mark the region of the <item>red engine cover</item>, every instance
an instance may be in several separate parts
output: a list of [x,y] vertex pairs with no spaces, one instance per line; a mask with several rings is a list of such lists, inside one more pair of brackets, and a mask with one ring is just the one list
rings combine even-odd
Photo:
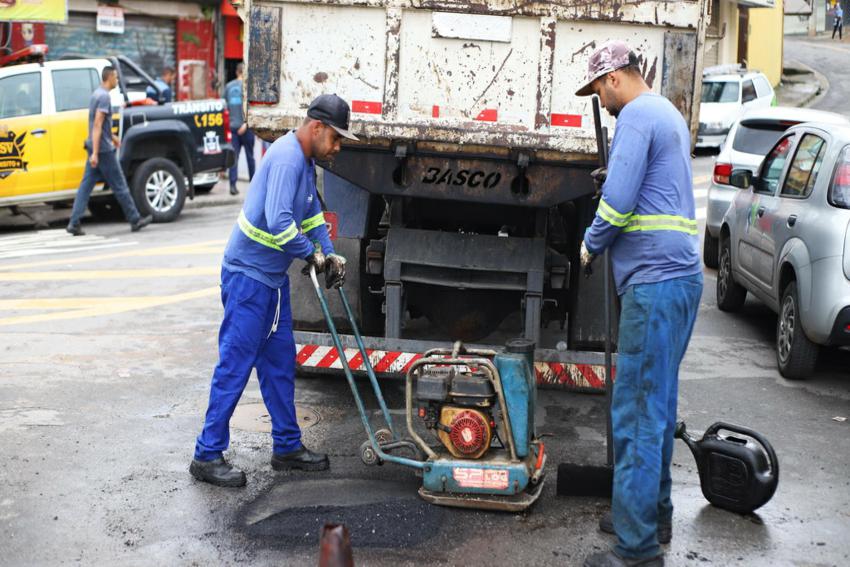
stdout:
[[462,411],[454,417],[450,425],[451,431],[449,435],[452,443],[459,452],[465,455],[472,455],[480,452],[486,447],[485,445],[488,441],[488,425],[482,417],[480,413],[471,411]]

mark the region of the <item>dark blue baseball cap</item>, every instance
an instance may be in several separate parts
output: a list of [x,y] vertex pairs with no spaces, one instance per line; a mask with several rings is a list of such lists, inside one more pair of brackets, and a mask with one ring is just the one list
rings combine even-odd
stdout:
[[307,117],[318,120],[332,128],[342,136],[351,140],[358,141],[358,138],[349,131],[350,111],[349,104],[336,94],[324,94],[315,98],[312,102],[307,112]]

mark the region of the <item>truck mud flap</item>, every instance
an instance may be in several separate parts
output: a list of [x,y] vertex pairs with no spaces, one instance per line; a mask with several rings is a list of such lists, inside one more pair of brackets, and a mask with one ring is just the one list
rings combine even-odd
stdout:
[[[603,352],[558,351],[553,349],[537,349],[535,356],[535,371],[538,388],[557,389],[588,393],[604,394],[606,377]],[[429,349],[439,347],[450,347],[450,343],[398,339],[392,340],[376,337],[363,337],[369,359],[376,373],[381,376],[401,379],[413,364]],[[342,364],[336,350],[332,345],[330,336],[324,333],[296,331],[296,370],[303,373],[325,373],[338,371],[342,375]],[[352,335],[341,335],[347,361],[353,371],[365,373],[363,360]],[[470,345],[471,348],[502,349],[497,345]],[[616,376],[616,367],[612,379]]]

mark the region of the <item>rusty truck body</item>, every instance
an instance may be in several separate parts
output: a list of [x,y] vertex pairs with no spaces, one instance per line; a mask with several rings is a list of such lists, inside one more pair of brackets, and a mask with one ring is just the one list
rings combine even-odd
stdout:
[[[352,129],[361,141],[344,144],[342,152],[324,167],[323,197],[328,211],[335,213],[336,249],[349,259],[348,291],[375,368],[383,373],[401,373],[426,349],[458,339],[483,345],[498,345],[507,337],[522,336],[535,340],[538,382],[567,388],[597,390],[605,383],[601,351],[604,337],[601,274],[586,278],[579,268],[578,252],[583,233],[593,219],[597,203],[589,173],[598,163],[590,101],[573,94],[586,79],[587,60],[595,47],[608,39],[624,39],[638,55],[644,75],[651,88],[672,100],[696,131],[703,43],[710,2],[705,0],[659,1],[462,2],[449,0],[250,0],[240,8],[247,25],[247,115],[250,128],[269,141],[300,125],[312,98],[323,93],[337,93],[352,105]],[[303,369],[340,367],[316,301],[295,267],[290,277],[299,366]],[[345,354],[356,369],[361,361],[355,347]],[[613,132],[614,119],[604,118]]]

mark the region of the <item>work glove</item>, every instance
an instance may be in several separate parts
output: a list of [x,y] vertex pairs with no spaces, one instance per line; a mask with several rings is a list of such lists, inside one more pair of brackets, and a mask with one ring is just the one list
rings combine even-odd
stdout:
[[302,275],[309,275],[311,266],[315,266],[316,272],[318,274],[324,271],[326,263],[326,258],[323,253],[320,245],[316,244],[313,252],[305,258],[306,264],[302,271]]
[[345,269],[346,259],[338,254],[333,253],[326,256],[325,273],[325,278],[326,288],[329,289],[332,287],[340,288],[344,284],[345,276]]
[[584,241],[582,241],[580,249],[580,261],[581,265],[584,270],[586,276],[592,275],[592,267],[591,265],[596,256],[594,254],[590,253],[586,246]]
[[597,192],[601,192],[603,186],[607,178],[607,167],[601,167],[592,171],[590,175],[593,180]]

